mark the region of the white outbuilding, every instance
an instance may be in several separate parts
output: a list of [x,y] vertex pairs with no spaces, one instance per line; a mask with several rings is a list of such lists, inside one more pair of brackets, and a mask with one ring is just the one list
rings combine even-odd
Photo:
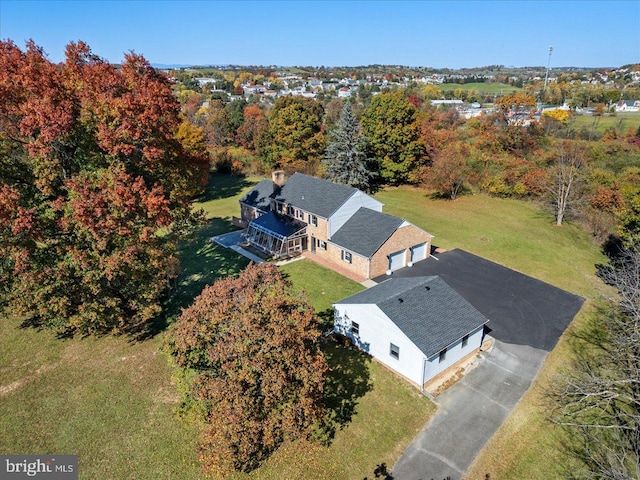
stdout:
[[482,344],[485,324],[490,321],[438,276],[408,278],[392,278],[368,289],[346,298],[334,304],[334,331],[350,339],[354,345],[371,355],[379,361],[420,387],[424,385],[454,365],[477,352]]

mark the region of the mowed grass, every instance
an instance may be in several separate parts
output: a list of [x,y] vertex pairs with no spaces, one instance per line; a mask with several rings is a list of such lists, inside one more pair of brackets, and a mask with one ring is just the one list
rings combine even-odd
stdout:
[[585,115],[576,115],[572,117],[569,124],[571,129],[578,131],[582,130],[591,131],[601,136],[606,130],[615,129],[620,134],[625,135],[629,129],[637,130],[640,126],[640,112],[621,112],[614,116],[610,115],[601,116]]
[[[203,479],[197,460],[197,431],[176,419],[174,413],[178,400],[168,359],[161,350],[166,332],[138,343],[124,337],[57,340],[49,332],[21,328],[19,318],[3,318],[0,342],[0,415],[4,432],[0,437],[0,451],[8,453],[79,453],[81,479]],[[330,446],[297,442],[285,445],[260,468],[249,474],[235,475],[240,479],[351,479],[374,478],[374,471],[380,464],[390,468],[408,443],[433,414],[434,406],[409,385],[376,362],[351,349],[328,343],[324,348],[333,371],[330,380],[331,403],[341,423]],[[528,203],[476,195],[463,197],[453,202],[429,199],[421,189],[395,188],[380,192],[376,197],[386,204],[385,211],[401,216],[436,235],[435,244],[448,248],[462,248],[587,297],[595,293],[594,264],[604,260],[578,226],[555,227],[551,216]],[[209,237],[232,229],[230,216],[239,214],[237,201],[258,179],[213,176],[208,193],[199,202],[210,220],[196,236],[181,246],[183,272],[177,281],[177,297],[169,306],[168,324],[205,286],[221,276],[238,273],[248,262],[234,253],[209,243]],[[553,437],[538,401],[531,393],[526,396],[473,467],[478,479],[490,471],[493,478],[540,478],[547,459],[557,459]],[[326,320],[332,303],[363,288],[359,285],[304,259],[281,267],[296,287],[306,291],[317,312]],[[541,376],[561,365],[566,355],[559,347],[549,357]]]
[[457,89],[468,90],[475,90],[484,95],[504,95],[522,91],[522,88],[502,83],[490,83],[474,82],[476,83],[454,84],[455,83],[447,84],[441,84],[437,86],[443,91],[452,91]]
[[[607,262],[587,233],[577,225],[568,223],[561,227],[555,226],[553,216],[533,204],[516,200],[494,198],[481,194],[464,196],[453,201],[429,199],[420,189],[402,187],[381,191],[375,198],[385,203],[385,211],[403,217],[435,235],[434,244],[447,249],[460,248],[587,298],[587,302],[574,321],[573,327],[581,325],[592,312],[593,299],[599,295],[603,286],[595,276],[596,264]],[[510,479],[558,479],[567,478],[562,466],[568,463],[559,450],[561,438],[558,431],[549,423],[544,398],[544,388],[557,372],[566,366],[571,354],[565,333],[557,346],[548,356],[534,384],[476,459],[465,478],[479,480],[489,478]]]
[[432,199],[421,189],[408,187],[386,189],[378,193],[376,198],[385,204],[384,211],[402,217],[434,235],[433,244],[446,249],[460,248],[536,278],[578,295],[589,296],[596,293],[595,265],[604,262],[605,258],[592,243],[590,237],[580,226],[567,222],[561,227],[557,227],[552,214],[529,202],[491,197],[484,194],[465,195],[453,201]]
[[[159,324],[159,334],[138,343],[124,337],[56,339],[51,332],[22,327],[20,318],[2,318],[0,344],[0,414],[3,430],[0,440],[0,451],[7,453],[79,454],[80,479],[204,479],[197,460],[197,432],[195,428],[178,420],[174,414],[179,400],[172,377],[173,371],[162,348],[167,333],[163,329],[188,305],[204,286],[223,276],[238,273],[248,264],[246,259],[209,242],[210,237],[233,229],[230,218],[239,211],[237,200],[258,180],[213,175],[208,190],[195,207],[205,209],[208,222],[192,239],[181,244],[182,271],[176,283],[176,294],[167,306],[168,314]],[[236,478],[269,479],[359,479],[373,476],[377,465],[391,466],[434,411],[434,405],[401,379],[360,352],[328,342],[323,347],[332,370],[327,390],[338,428],[330,445],[295,441],[284,446],[260,468],[249,474],[238,474]],[[298,261],[282,268],[296,287],[306,291],[315,309],[326,317],[332,303],[364,287],[308,261]]]

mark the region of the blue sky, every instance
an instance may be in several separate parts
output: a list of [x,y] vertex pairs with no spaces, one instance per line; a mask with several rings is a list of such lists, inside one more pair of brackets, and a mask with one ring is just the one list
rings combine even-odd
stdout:
[[614,66],[640,62],[640,1],[408,1],[295,1],[279,2],[267,0],[250,2],[238,1],[52,1],[0,0],[0,39],[12,39],[20,48],[29,37],[42,47],[53,61],[62,61],[65,46],[69,41],[82,40],[90,45],[94,53],[113,62],[120,62],[129,49],[142,54],[152,63],[175,64],[304,65],[347,66],[381,64],[460,68],[498,64],[509,66],[547,65],[549,45],[554,47],[550,66]]

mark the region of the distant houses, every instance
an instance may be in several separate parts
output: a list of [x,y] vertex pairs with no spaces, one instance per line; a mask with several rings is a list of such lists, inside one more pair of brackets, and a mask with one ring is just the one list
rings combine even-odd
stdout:
[[615,112],[636,112],[640,111],[640,100],[620,100],[615,106]]

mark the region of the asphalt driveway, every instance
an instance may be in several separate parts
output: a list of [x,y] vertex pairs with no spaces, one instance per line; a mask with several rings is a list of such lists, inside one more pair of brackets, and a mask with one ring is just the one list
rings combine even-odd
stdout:
[[528,390],[548,352],[528,346],[506,344],[496,340],[495,345],[476,368],[467,373],[463,378],[437,398],[438,410],[427,426],[416,436],[392,469],[392,479],[397,480],[440,480],[444,479],[459,480],[482,448],[509,415],[524,393]]
[[[492,351],[482,353],[484,359],[458,382],[437,398],[438,410],[429,423],[412,442],[392,469],[392,479],[401,480],[460,479],[478,453],[507,417],[534,380],[547,355],[582,306],[584,299],[545,283],[461,250],[452,250],[415,264],[412,268],[404,268],[393,273],[397,277],[439,275],[462,296],[489,319],[490,334],[496,340]],[[373,280],[380,282],[390,277],[384,276]]]
[[[418,262],[412,267],[406,267],[394,272],[392,277],[408,277],[438,275],[472,305],[490,320],[489,325],[491,336],[505,343],[531,346],[548,352],[553,349],[559,338],[581,307],[585,299],[543,282],[462,250],[456,249],[437,255],[437,259],[431,258]],[[387,275],[373,279],[378,282],[389,278]]]

